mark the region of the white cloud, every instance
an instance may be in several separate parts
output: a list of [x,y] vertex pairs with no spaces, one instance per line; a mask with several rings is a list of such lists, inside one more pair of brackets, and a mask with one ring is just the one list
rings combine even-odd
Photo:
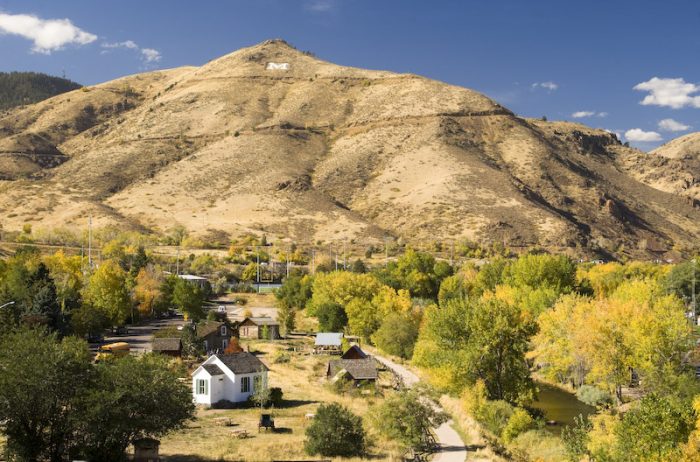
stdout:
[[133,41],[131,40],[127,40],[127,41],[111,43],[106,42],[101,44],[102,49],[103,48],[111,49],[118,48],[137,49],[139,48],[137,44]]
[[103,49],[102,54],[108,53],[110,50],[117,49],[125,49],[134,50],[139,53],[144,63],[149,64],[156,63],[160,61],[162,57],[161,53],[157,50],[152,48],[141,48],[137,43],[132,40],[127,40],[120,42],[112,42],[114,43],[105,42],[100,45]]
[[547,81],[545,82],[537,82],[532,84],[531,87],[533,89],[542,88],[551,91],[557,90],[559,86],[555,83],[551,81]]
[[0,34],[8,34],[21,36],[33,42],[32,52],[47,54],[60,49],[69,44],[84,45],[94,42],[98,37],[94,34],[84,31],[77,27],[68,19],[53,19],[45,20],[33,15],[21,14],[16,15],[0,13]]
[[692,107],[700,108],[700,95],[693,95],[700,91],[700,86],[687,82],[682,78],[661,78],[655,77],[647,81],[637,84],[634,89],[640,91],[646,91],[650,93],[639,103],[643,105],[654,105],[679,109],[687,106]]
[[607,112],[585,111],[578,111],[571,114],[572,119],[573,118],[583,118],[596,116],[597,117],[603,118],[608,116]]
[[626,131],[624,135],[627,140],[633,142],[653,142],[660,141],[663,139],[659,133],[652,131],[645,131],[639,128],[635,128]]
[[304,8],[309,11],[316,13],[324,13],[329,12],[335,9],[337,5],[335,0],[309,0],[304,3]]
[[685,131],[691,128],[691,126],[682,123],[669,118],[659,121],[658,126],[659,129],[664,131],[673,132]]
[[162,56],[159,51],[151,48],[144,48],[140,50],[143,58],[146,63],[154,63],[160,61]]

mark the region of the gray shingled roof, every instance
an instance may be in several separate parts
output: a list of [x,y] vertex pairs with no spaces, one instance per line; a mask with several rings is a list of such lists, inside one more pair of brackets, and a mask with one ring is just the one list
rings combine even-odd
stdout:
[[214,321],[204,321],[196,325],[196,334],[198,338],[204,337],[212,333],[217,331],[225,323]]
[[152,344],[152,351],[157,352],[163,352],[180,351],[181,347],[181,338],[154,338]]
[[353,379],[358,380],[377,379],[378,375],[376,364],[373,359],[368,358],[366,359],[347,359],[333,360],[329,362],[329,374],[332,378],[334,376],[339,372],[344,369]]
[[230,370],[236,374],[245,374],[258,372],[262,369],[269,370],[266,365],[255,356],[247,352],[241,352],[237,353],[221,355],[216,355]]
[[220,367],[214,364],[208,364],[203,366],[203,367],[211,376],[222,375],[224,374]]

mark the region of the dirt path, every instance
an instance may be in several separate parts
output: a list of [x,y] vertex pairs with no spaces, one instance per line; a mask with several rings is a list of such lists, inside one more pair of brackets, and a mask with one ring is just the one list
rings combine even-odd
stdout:
[[[465,462],[468,453],[465,444],[459,435],[452,427],[452,421],[451,420],[434,429],[439,448],[434,455],[432,462]],[[409,388],[415,385],[420,380],[415,374],[405,367],[381,356],[375,355],[376,359],[387,367],[391,369],[402,378],[405,386]]]

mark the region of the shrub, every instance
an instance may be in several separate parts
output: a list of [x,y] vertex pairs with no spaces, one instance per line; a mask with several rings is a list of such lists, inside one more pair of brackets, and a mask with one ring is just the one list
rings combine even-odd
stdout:
[[525,409],[517,408],[515,410],[508,420],[502,432],[502,437],[505,442],[509,443],[519,435],[524,432],[531,429],[535,426],[535,421]]
[[606,391],[590,385],[583,385],[577,390],[576,395],[579,400],[591,406],[602,407],[607,407],[612,404],[613,400],[611,395]]
[[290,355],[287,352],[283,351],[277,351],[274,356],[273,359],[273,363],[278,364],[285,363],[289,363],[291,359]]
[[510,419],[513,413],[513,407],[503,400],[491,401],[487,399],[487,394],[485,385],[483,381],[479,380],[473,387],[466,390],[462,396],[463,403],[466,411],[494,435],[500,435]]
[[282,403],[283,397],[283,392],[281,388],[279,387],[274,387],[270,388],[269,400],[270,404],[277,407]]
[[361,417],[354,414],[345,407],[335,403],[319,406],[313,421],[306,430],[305,451],[311,455],[320,455],[328,457],[340,456],[345,457],[359,456],[363,453],[365,442],[365,435]]

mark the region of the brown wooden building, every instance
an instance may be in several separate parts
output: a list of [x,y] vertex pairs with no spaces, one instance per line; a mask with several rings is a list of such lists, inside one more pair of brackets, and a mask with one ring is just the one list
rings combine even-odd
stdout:
[[239,325],[239,338],[257,339],[261,339],[265,338],[264,333],[267,332],[267,339],[272,340],[280,338],[279,323],[271,318],[267,317],[246,317]]

